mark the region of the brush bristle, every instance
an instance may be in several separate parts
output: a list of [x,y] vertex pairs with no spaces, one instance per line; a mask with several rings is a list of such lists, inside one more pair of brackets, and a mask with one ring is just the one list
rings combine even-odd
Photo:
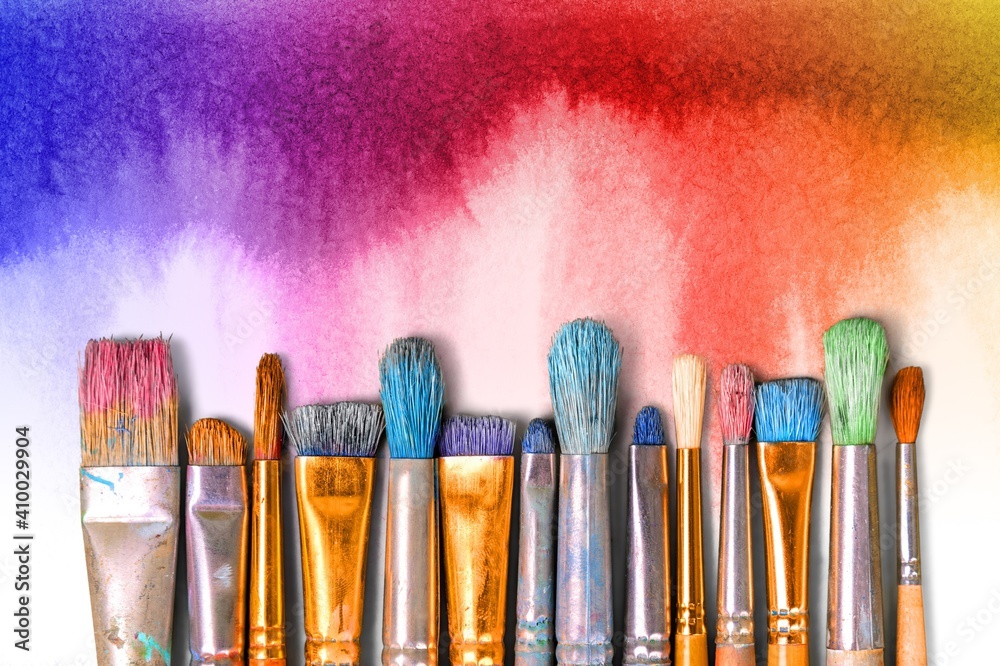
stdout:
[[264,354],[258,364],[256,378],[256,390],[254,420],[254,458],[260,460],[271,460],[280,458],[282,440],[281,423],[282,408],[285,392],[285,381],[283,368],[278,354]]
[[565,454],[583,454],[606,453],[610,447],[618,389],[618,381],[621,363],[621,348],[610,329],[602,323],[589,319],[580,319],[563,325],[556,333],[548,357],[550,389],[561,452]]
[[888,348],[884,329],[879,323],[867,318],[854,318],[839,322],[826,331],[823,337],[825,360],[825,372],[834,445],[858,445],[874,443],[880,394],[884,374],[888,359]]
[[695,355],[687,354],[675,357],[673,365],[673,396],[677,448],[700,448],[704,412],[707,372],[705,359]]
[[660,412],[656,407],[650,406],[645,406],[638,413],[635,420],[633,432],[633,444],[638,445],[661,446],[665,444],[665,439]]
[[386,424],[390,454],[394,458],[432,458],[439,431],[444,392],[444,383],[433,345],[429,341],[419,338],[396,339],[389,347],[381,359],[379,365],[381,398],[385,412]]
[[521,448],[523,453],[536,454],[551,454],[555,452],[555,445],[553,432],[549,424],[542,419],[537,418],[530,421],[523,439]]
[[178,462],[177,387],[173,369],[168,340],[161,339],[116,341],[110,339],[92,340],[87,343],[80,375],[79,394],[81,414],[81,435],[82,463],[84,467],[113,466],[176,466]]
[[823,389],[821,383],[811,378],[795,378],[765,382],[758,387],[756,393],[756,405],[755,424],[757,440],[761,442],[815,442],[818,437],[822,419],[824,399]]
[[921,420],[925,397],[925,390],[922,371],[921,367],[907,367],[900,370],[896,375],[892,389],[891,402],[891,417],[899,443],[915,443]]
[[247,444],[245,438],[234,428],[222,420],[207,417],[194,422],[187,434],[187,446],[190,466],[243,466],[246,462]]
[[385,426],[384,412],[381,405],[355,402],[339,402],[334,404],[301,406],[293,410],[285,421],[286,430],[298,456],[373,457]]
[[747,445],[752,432],[754,408],[754,380],[752,372],[748,366],[741,364],[732,364],[725,367],[721,374],[720,383],[719,412],[723,444]]
[[443,426],[439,446],[439,453],[441,457],[462,456],[509,456],[513,454],[514,431],[515,427],[512,421],[496,416],[485,416],[481,417],[458,415],[447,420]]

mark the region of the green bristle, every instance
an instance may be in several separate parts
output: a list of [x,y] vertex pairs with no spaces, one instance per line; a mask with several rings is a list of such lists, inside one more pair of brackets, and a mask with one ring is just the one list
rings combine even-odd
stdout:
[[858,445],[874,443],[882,382],[888,359],[888,348],[884,329],[878,322],[864,318],[842,320],[827,330],[823,337],[825,360],[825,373],[834,445]]

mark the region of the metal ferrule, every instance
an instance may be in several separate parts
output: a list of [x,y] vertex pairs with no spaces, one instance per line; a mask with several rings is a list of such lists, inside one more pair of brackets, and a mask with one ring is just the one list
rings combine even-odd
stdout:
[[438,533],[434,459],[389,459],[389,470],[383,614],[383,666],[434,666],[438,663],[439,589]]
[[452,666],[501,666],[504,662],[504,636],[509,542],[514,470],[513,456],[450,456],[437,459],[443,540],[443,551],[450,640],[449,657]]
[[876,478],[876,454],[874,445],[833,446],[831,521],[828,606],[828,651],[859,651],[882,650],[884,643],[878,509]]
[[280,460],[253,460],[252,467],[251,548],[249,599],[249,635],[248,654],[250,660],[283,660],[285,656],[285,637],[284,628],[282,540],[280,513]]
[[358,666],[360,662],[360,641],[362,626],[366,563],[375,467],[374,457],[297,456],[294,463],[302,568],[305,642],[305,665],[310,666]]
[[188,601],[190,624],[189,647],[193,664],[216,664],[222,666],[242,666],[244,661],[246,602],[246,562],[249,519],[246,474],[244,466],[188,466],[187,471],[186,535]]
[[808,594],[810,523],[816,452],[816,445],[812,442],[759,442],[757,447],[764,515],[768,637],[768,643],[774,645],[804,645],[808,643],[809,612]]
[[919,531],[918,486],[916,449],[915,443],[899,443],[897,447],[897,523],[898,585],[921,585],[920,544]]
[[180,494],[181,472],[179,467],[126,466],[82,468],[80,478],[82,523],[98,664],[102,666],[131,666],[135,664],[170,665],[178,530],[180,522]]
[[626,607],[623,664],[670,665],[670,630],[671,626],[669,529],[668,524],[669,495],[667,450],[665,446],[647,445],[631,445],[629,449],[629,464],[627,534],[628,562],[626,577]]
[[701,506],[700,448],[678,448],[677,454],[678,536],[677,614],[676,633],[680,635],[706,635],[704,597],[704,569]]
[[749,499],[749,450],[746,444],[725,444],[723,448],[722,483],[720,524],[716,645],[750,646],[754,644],[753,599]]
[[611,666],[613,653],[612,641],[612,593],[609,503],[607,480],[608,456],[603,454],[561,456],[558,507],[558,532],[556,602],[556,658],[559,665],[588,666]]
[[515,666],[552,666],[555,654],[554,616],[555,612],[556,503],[556,454],[524,453],[521,458],[519,558],[516,610]]

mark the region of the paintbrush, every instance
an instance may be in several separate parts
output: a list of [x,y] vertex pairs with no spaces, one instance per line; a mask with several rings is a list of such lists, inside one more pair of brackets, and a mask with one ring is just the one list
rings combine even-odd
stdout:
[[189,465],[187,469],[186,542],[189,616],[190,620],[189,648],[193,664],[210,664],[224,666],[241,666],[244,662],[246,602],[247,544],[249,519],[246,474],[246,440],[232,427],[219,419],[201,419],[193,424],[187,435]]
[[82,466],[80,479],[82,523],[98,664],[102,666],[128,666],[139,663],[158,665],[170,664],[177,541],[180,518],[180,472],[177,447],[177,390],[168,340],[160,339],[117,342],[109,339],[91,340],[86,346],[80,380]]
[[827,660],[829,666],[869,666],[882,664],[884,643],[875,438],[881,385],[888,358],[888,349],[883,327],[871,319],[857,318],[839,322],[826,331],[823,337],[827,390],[834,446],[833,450],[829,572]]
[[764,518],[768,638],[768,665],[773,666],[808,666],[809,596],[808,592],[810,523],[816,454],[816,444],[822,419],[824,396],[821,384],[809,377],[765,382],[756,391],[755,426]]
[[891,399],[891,417],[897,437],[897,542],[898,586],[897,609],[897,666],[927,666],[920,555],[917,461],[915,443],[922,415],[925,393],[922,370],[918,367],[905,367],[895,377]]
[[434,448],[439,432],[444,390],[443,378],[432,344],[420,337],[394,340],[380,360],[379,367],[382,401],[385,412],[387,436],[390,453],[388,490],[383,615],[383,644],[382,661],[384,666],[435,666],[438,662],[439,603],[438,521],[435,482]]
[[580,319],[563,325],[556,333],[548,357],[550,389],[561,453],[558,504],[558,537],[556,603],[556,657],[559,664],[610,666],[612,658],[612,601],[609,498],[607,485],[608,455],[612,434],[622,350],[608,326],[590,319]]
[[720,379],[719,412],[722,438],[722,480],[718,574],[717,619],[715,662],[717,666],[753,666],[756,660],[754,650],[753,594],[749,491],[749,443],[753,424],[754,402],[754,380],[750,368],[741,364],[731,364],[723,369]]
[[700,452],[707,374],[705,360],[697,356],[687,354],[675,357],[673,365],[673,395],[677,450],[678,537],[677,556],[677,624],[675,642],[675,662],[680,666],[708,666],[707,634],[705,623],[703,542],[702,538]]
[[303,588],[305,643],[305,665],[310,666],[358,666],[361,662],[360,653],[367,551],[375,468],[375,452],[385,426],[382,405],[340,401],[336,404],[303,406],[293,410],[286,423],[286,429],[297,453],[295,468]]
[[275,354],[264,354],[257,367],[254,421],[254,458],[252,465],[251,551],[249,595],[249,652],[250,666],[285,666],[285,632],[280,483],[281,470],[280,461],[282,441],[281,417],[285,388],[284,374],[280,358]]
[[648,406],[641,409],[636,418],[633,433],[633,444],[629,448],[629,469],[627,523],[628,563],[626,574],[626,608],[623,664],[670,665],[670,593],[671,589],[668,516],[669,496],[667,451],[660,413],[655,407]]
[[509,541],[514,472],[513,446],[514,422],[495,416],[475,417],[459,415],[448,420],[442,430],[437,461],[443,540],[443,550],[450,642],[449,653],[451,666],[501,666],[504,662],[504,638]]
[[520,520],[516,620],[515,666],[551,666],[555,655],[554,619],[555,611],[556,498],[557,464],[553,434],[548,424],[541,419],[533,419],[529,424],[522,442],[520,496]]

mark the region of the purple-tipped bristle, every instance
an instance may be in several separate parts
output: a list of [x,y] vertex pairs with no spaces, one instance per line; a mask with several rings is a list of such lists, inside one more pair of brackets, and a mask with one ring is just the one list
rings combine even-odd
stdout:
[[443,426],[438,446],[441,457],[460,456],[508,456],[513,455],[514,425],[512,421],[496,416],[485,416],[481,417],[458,415],[447,420]]
[[720,381],[721,387],[719,410],[723,442],[727,444],[747,444],[751,435],[754,411],[754,381],[752,372],[748,366],[741,364],[731,364],[723,370]]

